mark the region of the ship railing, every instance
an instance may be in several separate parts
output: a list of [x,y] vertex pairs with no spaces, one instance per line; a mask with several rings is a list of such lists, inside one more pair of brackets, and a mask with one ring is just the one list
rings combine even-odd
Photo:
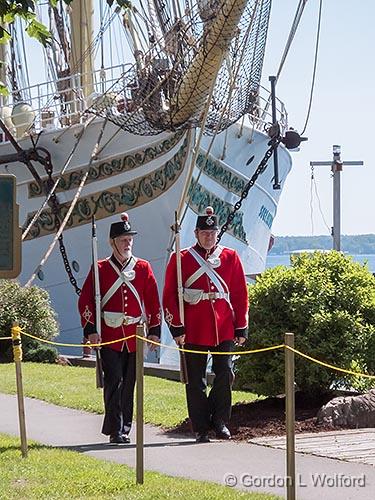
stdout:
[[22,88],[10,93],[5,97],[1,96],[0,106],[1,110],[1,115],[11,132],[19,138],[31,131],[37,133],[44,130],[63,128],[77,123],[81,123],[88,118],[83,112],[92,105],[93,101],[111,89],[118,81],[131,64],[121,64],[97,70],[92,73],[71,75]]
[[[262,86],[260,86],[254,103],[248,114],[250,120],[253,124],[254,128],[263,132],[267,132],[268,129],[273,122],[272,117],[272,111],[270,103],[271,101],[271,94],[269,90]],[[280,128],[281,135],[284,135],[288,127],[288,115],[284,104],[280,99],[276,97],[276,118]]]
[[[50,130],[63,128],[86,121],[88,116],[85,112],[90,106],[95,105],[95,99],[100,103],[101,96],[107,93],[106,98],[113,101],[109,105],[115,105],[120,113],[127,107],[131,108],[131,89],[127,89],[123,94],[111,96],[111,89],[116,87],[121,77],[129,68],[132,64],[122,64],[99,69],[89,74],[75,74],[58,79],[32,85],[15,91],[5,98],[1,96],[0,104],[1,108],[0,113],[12,134],[20,138],[31,131],[37,133],[43,130]],[[254,92],[253,101],[247,113],[255,129],[265,131],[272,123],[272,116],[270,104],[270,92],[266,88],[259,86],[258,91]],[[276,98],[277,118],[282,134],[288,129],[288,119],[284,104]],[[8,138],[0,136],[0,142]]]

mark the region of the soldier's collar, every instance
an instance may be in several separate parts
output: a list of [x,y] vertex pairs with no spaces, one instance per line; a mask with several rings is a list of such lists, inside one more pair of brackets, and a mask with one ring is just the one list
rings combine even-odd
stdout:
[[115,257],[113,253],[110,258],[111,261],[115,264],[117,268],[121,271],[125,270],[126,268],[129,264],[132,259],[133,256],[132,256],[123,263],[125,264],[121,264],[116,257]]
[[212,249],[208,251],[205,249],[197,242],[194,246],[193,248],[201,255],[206,259],[209,256],[216,250],[217,246],[216,244]]

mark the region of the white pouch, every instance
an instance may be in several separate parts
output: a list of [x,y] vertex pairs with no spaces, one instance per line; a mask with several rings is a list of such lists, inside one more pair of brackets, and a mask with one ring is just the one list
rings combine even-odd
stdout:
[[103,318],[106,325],[113,328],[118,328],[123,325],[124,319],[124,313],[103,311]]
[[183,294],[184,301],[192,305],[196,305],[202,299],[204,291],[200,289],[197,289],[185,288]]

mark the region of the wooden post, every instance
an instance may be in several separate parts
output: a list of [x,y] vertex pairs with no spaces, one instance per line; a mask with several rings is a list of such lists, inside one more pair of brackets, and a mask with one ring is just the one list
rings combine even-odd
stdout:
[[144,421],[143,405],[144,391],[144,343],[139,337],[144,337],[144,325],[138,325],[136,332],[137,336],[136,341],[136,484],[144,484],[144,427],[143,429]]
[[[285,384],[286,406],[286,449],[287,451],[286,464],[287,482],[286,480],[287,490],[287,500],[295,500],[295,402],[294,379],[295,374],[294,359],[294,352],[286,348],[285,351]],[[294,333],[285,333],[285,345],[294,348]]]
[[21,330],[18,324],[18,322],[14,322],[11,330],[13,349],[13,353],[16,371],[17,397],[18,403],[19,423],[20,429],[21,447],[22,457],[26,459],[28,452],[26,430],[25,419],[24,396],[23,392],[22,375],[21,365],[22,359],[22,349],[21,336],[20,334]]

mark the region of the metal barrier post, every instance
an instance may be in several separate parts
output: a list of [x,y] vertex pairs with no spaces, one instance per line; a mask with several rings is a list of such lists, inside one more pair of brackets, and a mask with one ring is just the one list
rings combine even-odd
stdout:
[[21,336],[20,334],[21,330],[18,324],[18,322],[14,322],[11,330],[13,349],[13,353],[16,371],[17,397],[18,403],[19,423],[20,429],[21,447],[22,457],[26,458],[28,452],[26,430],[25,419],[24,396],[23,392],[22,375],[21,365],[22,359],[22,351]]
[[[295,402],[294,379],[295,372],[294,361],[294,352],[286,348],[285,351],[285,384],[286,406],[286,447],[287,453],[286,462],[287,482],[286,480],[287,490],[287,500],[295,500]],[[294,348],[294,333],[285,333],[285,345]]]
[[139,337],[144,337],[144,325],[138,325],[136,331],[137,336],[136,341],[136,484],[144,484],[144,427],[143,429],[144,421],[143,405],[144,391],[144,343]]

